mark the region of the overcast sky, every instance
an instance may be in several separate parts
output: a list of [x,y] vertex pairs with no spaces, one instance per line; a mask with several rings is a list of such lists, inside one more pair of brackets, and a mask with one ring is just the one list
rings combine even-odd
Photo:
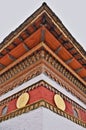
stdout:
[[46,2],[55,13],[61,20],[63,23],[67,28],[70,32],[75,38],[84,48],[86,51],[86,0],[44,0],[46,1],[42,0],[0,0],[0,42],[12,31],[14,30],[26,19],[37,9],[41,6],[43,2]]

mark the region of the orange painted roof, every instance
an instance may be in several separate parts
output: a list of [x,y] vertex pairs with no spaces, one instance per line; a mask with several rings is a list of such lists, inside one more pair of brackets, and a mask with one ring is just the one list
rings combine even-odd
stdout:
[[34,14],[30,17],[20,26],[13,32],[7,37],[5,39],[0,45],[0,72],[2,72],[2,70],[8,66],[16,60],[34,47],[42,41],[44,41],[51,49],[51,50],[55,52],[55,54],[59,56],[65,63],[66,64],[82,79],[84,84],[86,85],[86,53],[84,49],[80,46],[64,26],[57,16],[53,13],[51,9],[44,3]]

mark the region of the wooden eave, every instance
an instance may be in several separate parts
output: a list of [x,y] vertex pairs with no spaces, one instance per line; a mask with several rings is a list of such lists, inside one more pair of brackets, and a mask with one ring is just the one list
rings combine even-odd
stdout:
[[22,56],[42,41],[43,41],[49,46],[51,50],[55,52],[56,55],[60,57],[67,66],[72,70],[74,75],[86,86],[86,53],[83,49],[76,41],[67,30],[59,19],[45,3],[21,25],[4,40],[0,45],[0,76],[8,66],[14,62],[20,57]]

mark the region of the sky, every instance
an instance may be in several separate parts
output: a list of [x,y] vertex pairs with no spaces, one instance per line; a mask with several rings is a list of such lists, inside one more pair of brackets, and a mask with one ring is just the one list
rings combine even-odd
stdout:
[[43,2],[46,2],[48,5],[55,13],[60,19],[76,40],[80,43],[82,47],[86,50],[86,0],[44,0],[46,1],[42,0],[0,0],[0,44],[3,40],[9,33],[13,31],[21,24],[35,11],[41,6]]

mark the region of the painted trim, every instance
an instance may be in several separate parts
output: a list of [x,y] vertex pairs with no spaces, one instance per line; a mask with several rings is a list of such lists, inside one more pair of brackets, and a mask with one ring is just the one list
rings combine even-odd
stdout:
[[35,84],[39,82],[39,81],[43,81],[47,83],[51,86],[54,86],[52,87],[59,91],[63,94],[67,96],[65,97],[68,97],[68,99],[70,102],[75,104],[75,106],[77,106],[81,108],[82,109],[86,110],[86,105],[73,95],[60,85],[55,81],[50,78],[44,74],[43,73],[38,76],[24,83],[16,88],[15,88],[7,93],[1,96],[0,98],[0,102],[3,102],[4,99],[5,101],[7,97],[9,100],[9,97],[19,92],[24,89],[26,89],[26,88],[31,86],[32,84],[33,86],[33,82]]
[[32,110],[34,110],[40,107],[44,107],[56,113],[57,114],[66,118],[79,125],[81,125],[81,126],[86,128],[86,123],[81,121],[81,120],[78,119],[70,115],[69,115],[66,113],[62,111],[56,107],[55,107],[47,102],[43,100],[41,100],[39,101],[34,103],[30,105],[28,105],[23,108],[16,110],[10,114],[7,115],[0,118],[0,122],[7,120],[22,114],[28,112]]

